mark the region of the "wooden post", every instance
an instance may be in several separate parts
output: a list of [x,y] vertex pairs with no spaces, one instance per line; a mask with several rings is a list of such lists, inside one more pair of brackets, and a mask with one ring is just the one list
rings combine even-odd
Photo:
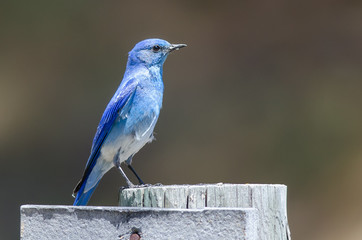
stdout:
[[207,240],[231,239],[240,240],[259,240],[257,233],[257,228],[259,221],[257,210],[252,208],[220,208],[186,209],[149,208],[129,207],[109,207],[42,205],[23,205],[21,208],[21,217],[20,240],[61,240],[65,239],[69,240],[90,239],[120,239],[124,240],[131,239],[158,240],[162,239],[183,240]]
[[136,207],[173,208],[182,209],[224,208],[253,208],[257,209],[259,217],[259,222],[257,229],[258,239],[263,240],[275,239],[278,240],[291,240],[287,217],[287,187],[283,185],[253,184],[221,184],[185,185],[157,186],[152,186],[136,188],[120,189],[119,206]]

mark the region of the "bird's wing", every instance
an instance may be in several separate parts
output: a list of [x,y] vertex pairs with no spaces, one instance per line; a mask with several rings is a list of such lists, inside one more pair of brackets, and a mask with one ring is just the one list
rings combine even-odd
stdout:
[[138,83],[138,81],[131,79],[125,85],[119,92],[118,94],[116,93],[107,107],[105,111],[97,128],[97,131],[93,140],[92,148],[91,152],[91,156],[97,152],[102,144],[105,138],[108,134],[112,127],[115,119],[117,118],[118,114],[121,114],[130,108]]
[[115,95],[111,100],[106,109],[103,115],[97,128],[97,131],[93,140],[93,142],[90,156],[83,174],[82,178],[75,188],[72,194],[75,194],[80,188],[89,175],[93,168],[99,155],[102,146],[105,140],[112,128],[114,122],[119,115],[119,114],[124,115],[129,110],[135,94],[139,82],[135,79],[131,79],[119,90],[117,91]]

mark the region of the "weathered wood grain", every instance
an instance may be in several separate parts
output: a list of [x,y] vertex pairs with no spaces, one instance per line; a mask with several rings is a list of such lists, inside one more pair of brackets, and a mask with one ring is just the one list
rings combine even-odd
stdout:
[[119,201],[120,206],[154,207],[161,208],[195,209],[210,208],[254,208],[258,210],[259,218],[258,232],[260,240],[267,240],[271,239],[282,240],[291,240],[287,217],[287,186],[279,184],[220,184],[186,185],[156,186],[150,186],[137,188],[121,189]]

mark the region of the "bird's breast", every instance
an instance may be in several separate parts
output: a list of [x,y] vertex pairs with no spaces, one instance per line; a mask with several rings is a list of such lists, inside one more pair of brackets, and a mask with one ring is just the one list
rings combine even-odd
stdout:
[[121,115],[116,119],[111,131],[102,149],[102,153],[110,162],[117,154],[119,157],[119,161],[125,161],[130,156],[137,152],[148,142],[152,140],[152,134],[159,115],[162,102],[162,93],[152,90],[143,88],[138,88],[136,92],[130,107],[127,113],[125,113],[123,117]]

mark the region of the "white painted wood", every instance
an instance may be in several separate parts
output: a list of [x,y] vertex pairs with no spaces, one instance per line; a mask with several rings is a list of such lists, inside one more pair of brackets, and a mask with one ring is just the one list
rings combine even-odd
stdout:
[[20,212],[21,219],[20,236],[20,240],[77,240],[82,239],[93,240],[117,240],[123,240],[130,239],[131,234],[136,233],[140,235],[142,240],[161,240],[165,239],[180,240],[218,240],[222,239],[249,240],[259,240],[257,233],[257,228],[259,221],[257,210],[253,208],[221,208],[187,209],[153,208],[127,207],[108,207],[41,205],[22,205]]
[[144,203],[143,204],[144,191],[146,190],[139,188],[132,191],[125,191],[124,194],[124,198],[120,198],[119,201],[121,206],[122,205],[132,207],[143,207]]
[[205,208],[206,204],[206,190],[205,186],[197,185],[190,185],[192,186],[188,186],[188,207],[186,208],[193,209],[200,209]]
[[164,208],[178,208],[185,209],[187,208],[188,194],[188,189],[186,188],[180,188],[176,186],[175,187],[171,187],[166,189],[164,197]]
[[220,184],[190,185],[152,186],[128,189],[121,189],[119,202],[120,206],[154,207],[163,208],[199,209],[206,208],[254,208],[258,210],[260,221],[257,227],[258,235],[260,240],[291,240],[287,217],[287,189],[286,185],[272,184]]

